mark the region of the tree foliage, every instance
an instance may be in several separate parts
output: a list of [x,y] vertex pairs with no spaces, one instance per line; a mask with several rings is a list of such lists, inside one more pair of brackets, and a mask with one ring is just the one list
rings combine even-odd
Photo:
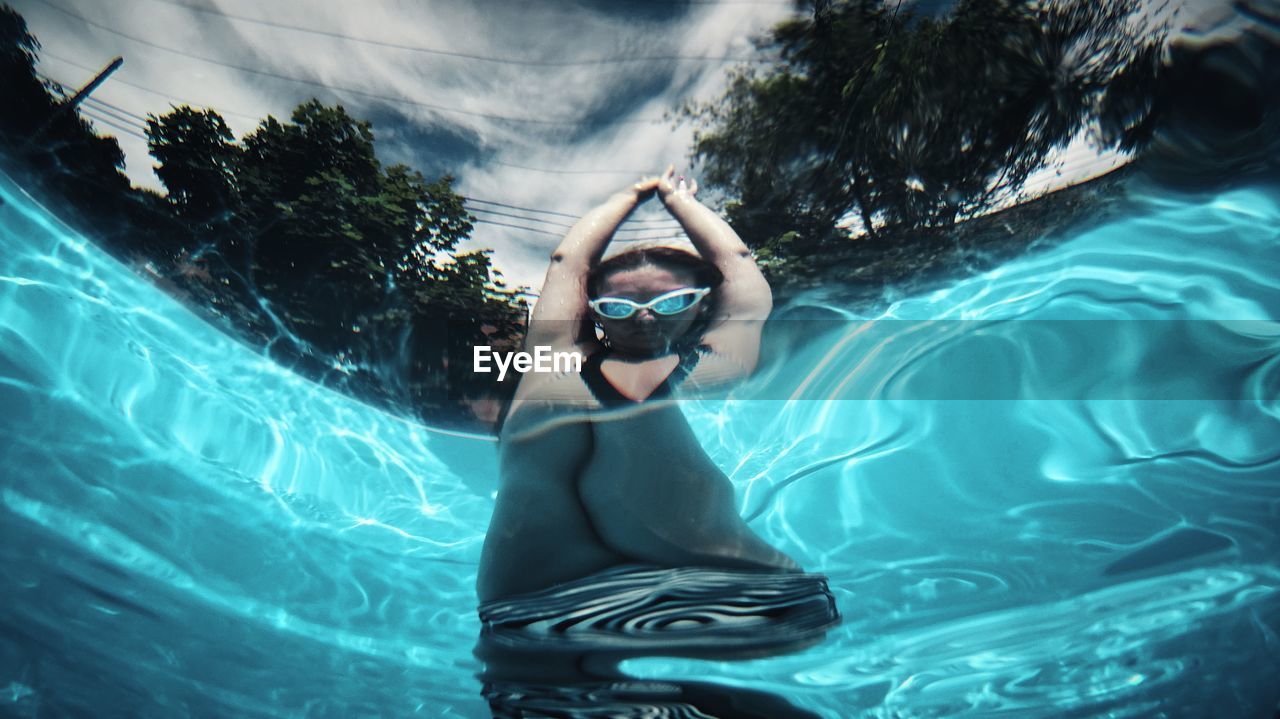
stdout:
[[458,244],[469,237],[474,222],[448,175],[431,180],[404,164],[385,166],[377,158],[372,124],[351,117],[344,108],[313,100],[300,104],[285,122],[269,116],[239,141],[216,111],[182,106],[147,118],[146,136],[165,194],[132,188],[123,173],[124,157],[114,138],[97,136],[90,124],[64,105],[64,95],[34,74],[39,45],[17,12],[0,6],[0,149],[11,168],[20,168],[28,185],[63,199],[71,220],[126,258],[147,266],[170,289],[205,307],[274,358],[331,385],[385,404],[413,410],[437,421],[470,422],[458,400],[465,396],[499,396],[510,391],[459,373],[450,358],[469,358],[471,344],[519,343],[527,308],[493,265],[488,251],[458,252]]
[[486,252],[457,253],[457,245],[469,236],[474,223],[448,175],[430,182],[406,165],[383,166],[376,156],[372,124],[352,118],[343,108],[312,100],[298,106],[286,123],[269,116],[237,144],[222,118],[213,111],[179,107],[148,122],[149,143],[175,208],[206,243],[201,256],[218,258],[242,283],[246,301],[265,301],[276,318],[284,318],[293,350],[281,349],[323,373],[337,367],[339,384],[411,396],[417,406],[438,406],[465,389],[449,382],[449,356],[467,356],[462,347],[490,341],[493,331],[510,338],[522,332],[523,305],[505,285]]
[[198,110],[185,106],[176,108],[162,118],[148,117],[146,130],[149,151],[157,162],[155,172],[167,190],[167,197],[180,217],[197,226],[208,225],[227,218],[238,206],[236,171],[238,167],[240,154],[229,126],[216,112]]
[[770,67],[737,69],[721,99],[685,110],[697,122],[694,155],[704,163],[706,177],[729,194],[729,217],[751,245],[773,252],[836,241],[847,234],[836,226],[854,216],[867,232],[945,226],[988,210],[997,201],[1015,194],[1055,148],[1063,147],[1084,129],[1101,127],[1100,142],[1133,146],[1141,142],[1142,119],[1122,114],[1146,112],[1144,107],[1115,99],[1113,82],[1123,77],[1123,92],[1130,92],[1158,66],[1159,43],[1130,27],[1137,1],[1032,3],[1009,0],[961,0],[945,17],[917,17],[898,5],[856,0],[830,4],[812,16],[780,23],[758,44],[778,58]]

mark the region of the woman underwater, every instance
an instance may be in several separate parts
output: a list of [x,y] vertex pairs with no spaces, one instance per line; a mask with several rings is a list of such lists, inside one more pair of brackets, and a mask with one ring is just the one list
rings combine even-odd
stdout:
[[[499,435],[500,489],[482,555],[477,584],[483,644],[544,652],[556,646],[585,650],[595,647],[633,656],[642,653],[712,656],[734,647],[764,653],[814,641],[840,618],[823,576],[804,574],[796,562],[755,535],[736,511],[732,484],[704,452],[671,394],[679,385],[714,386],[748,375],[756,366],[762,327],[772,308],[771,290],[744,243],[722,218],[696,200],[697,183],[677,182],[670,167],[661,178],[644,180],[613,196],[578,220],[555,251],[526,338],[526,349],[545,345],[557,352],[579,352],[584,357],[581,373],[523,375]],[[699,254],[667,247],[631,250],[601,261],[613,233],[638,205],[655,195],[684,229]]]

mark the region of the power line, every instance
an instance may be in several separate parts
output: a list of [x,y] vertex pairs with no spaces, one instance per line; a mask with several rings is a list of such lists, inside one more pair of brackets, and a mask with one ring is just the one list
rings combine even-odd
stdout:
[[522,230],[555,237],[562,237],[563,233],[552,232],[544,229],[525,227],[501,222],[485,220],[477,218],[476,224],[485,224]]
[[[546,235],[558,238],[563,237],[563,233],[559,233],[539,228],[533,228],[501,222],[477,218],[476,223],[494,226],[510,228],[540,234]],[[635,242],[655,240],[669,240],[678,239],[678,236],[666,235],[651,235],[653,236],[633,237],[615,237],[613,242]]]
[[[106,127],[144,141],[148,139],[144,134],[121,123],[106,115],[101,114],[101,109],[82,106],[80,113],[93,122],[98,123]],[[531,227],[493,220],[482,217],[475,217],[475,224],[506,228],[558,238],[564,237],[564,233],[541,228]],[[621,236],[616,234],[611,241],[622,243],[649,241],[667,241],[678,239],[680,235],[657,234],[638,236]],[[535,218],[519,218],[528,220],[539,221]]]
[[173,0],[149,0],[156,3],[177,7],[190,11],[277,29],[332,38],[361,44],[464,60],[523,66],[554,67],[591,66],[645,62],[689,61],[742,62],[763,62],[762,58],[673,54],[669,55],[618,57],[602,57],[579,60],[543,60],[524,58],[501,57],[441,49],[420,45],[410,45],[383,40],[353,36],[333,31],[299,26],[258,18],[222,12],[215,9],[195,6]]
[[[552,126],[582,126],[588,124],[578,120],[535,118],[501,115],[472,111],[424,102],[403,97],[393,97],[358,89],[328,84],[316,80],[306,79],[234,64],[172,48],[130,35],[97,22],[45,0],[36,0],[44,5],[106,32],[145,46],[242,72],[318,87],[332,91],[341,92],[395,104],[405,104],[445,113],[451,113],[499,121]],[[631,125],[652,124],[662,122],[664,118],[622,118],[598,123],[602,125],[624,124]]]
[[145,124],[149,119],[113,104],[98,98],[88,98],[94,103],[111,109],[123,115]]
[[56,103],[48,114],[32,131],[28,133],[25,140],[19,148],[19,152],[24,151],[45,134],[51,124],[59,118],[72,115],[85,99],[89,97],[99,86],[123,64],[123,57],[117,56],[109,63],[97,71],[92,79],[68,97],[66,93],[66,85],[59,84],[59,90],[64,97],[60,102]]
[[99,112],[131,126],[140,127],[145,131],[145,119],[140,118],[136,118],[127,113],[107,104],[92,101],[88,104],[94,109]]
[[468,211],[476,212],[531,222],[536,222],[546,224],[564,229],[570,229],[571,225],[549,220],[533,217],[528,217],[520,215],[493,210],[472,207]]
[[[471,207],[469,211],[475,213],[480,213],[484,215],[493,215],[501,217],[515,219],[527,222],[533,222],[545,224],[566,231],[571,229],[574,225],[539,218],[520,215],[493,210]],[[634,233],[652,231],[659,231],[666,229],[681,231],[678,226],[668,228],[654,227],[620,227],[615,232],[626,233]],[[483,221],[490,221],[483,216],[476,219]],[[530,208],[529,212],[540,212]],[[560,235],[565,234],[561,231]]]
[[[212,105],[175,96],[117,77],[112,79],[113,83],[122,84],[170,101],[174,101],[189,106],[214,109]],[[41,57],[53,59],[79,69],[92,70],[91,68],[49,52],[41,50]],[[256,115],[220,108],[215,109],[221,114],[239,117],[257,122],[263,119]]]
[[[484,205],[491,205],[529,213],[542,214],[566,218],[576,221],[580,219],[580,215],[541,209],[529,208],[498,202],[463,196],[464,201]],[[628,223],[647,225],[635,230],[647,230],[680,229],[680,225],[675,220],[653,219],[630,219]],[[530,218],[512,215],[483,207],[476,207],[474,211],[484,212],[527,220],[533,220],[556,225],[566,229],[570,228],[571,224],[560,224],[538,218]]]
[[625,243],[651,241],[671,241],[679,239],[684,236],[678,235],[653,235],[655,236],[633,237],[613,237],[612,242],[620,242]]
[[511,168],[532,171],[554,174],[566,174],[570,175],[585,174],[608,174],[625,175],[635,177],[641,177],[647,174],[646,172],[630,170],[611,170],[543,168],[522,165],[496,160],[489,160],[490,163]]
[[[665,0],[669,3],[676,4],[686,3],[692,5],[705,5],[709,6],[726,5],[763,5],[786,6],[794,4],[790,2],[778,2],[775,0]],[[655,0],[650,0],[650,2],[655,2]]]
[[[523,211],[545,214],[576,220],[580,219],[580,215],[548,210],[540,210],[531,208],[527,208],[500,202],[470,197],[463,197],[465,201]],[[641,219],[639,220],[631,220],[631,222],[650,224],[653,223],[669,223],[674,221],[663,220],[659,219]]]
[[[604,174],[642,177],[651,173],[647,171],[627,170],[575,169],[543,168],[524,165],[492,159],[485,161],[491,164],[524,170],[554,174],[579,175]],[[179,104],[212,109],[221,114],[239,117],[253,121],[260,121],[259,117],[246,113],[217,108],[205,103],[183,99],[125,80],[117,78],[112,82],[120,83]],[[40,57],[53,59],[79,69],[92,70],[91,68],[42,49]],[[38,76],[53,81],[49,77],[38,74]],[[145,118],[139,117],[145,123]],[[117,107],[116,109],[129,112]]]
[[[464,202],[481,206],[468,208],[474,212],[545,224],[564,230],[571,229],[572,225],[558,221],[510,213],[492,209],[486,206],[498,207],[536,215],[545,215],[577,221],[581,216],[568,213],[526,207],[461,195]],[[129,110],[96,98],[88,98],[95,106],[91,108],[96,113],[91,118],[140,139],[147,140],[145,129],[139,130],[134,123],[141,123],[145,126],[146,118]],[[653,219],[634,219],[628,222],[646,226],[619,228],[619,233],[670,230],[683,231],[675,220]],[[564,232],[554,232],[480,219],[479,221],[497,225],[538,232],[555,236],[562,236]],[[64,88],[66,84],[38,72],[38,77]],[[664,239],[661,237],[646,237],[632,239]]]
[[96,108],[82,107],[81,114],[93,121],[100,123],[119,131],[145,141],[148,138],[140,132],[105,116],[98,116]]
[[146,139],[146,133],[136,127],[138,126],[127,120],[123,120],[114,115],[107,113],[99,107],[86,107],[94,113],[90,116],[115,123],[114,127],[122,129],[127,128],[129,133],[136,133],[136,136]]
[[[141,139],[147,139],[137,128],[132,127],[132,122],[102,109],[86,104],[81,104],[77,109],[79,113],[94,121],[98,122]],[[37,77],[58,86],[61,91],[66,92],[67,84],[37,73]],[[89,102],[98,102],[95,98],[86,96],[85,100]]]
[[[466,197],[464,199],[470,202],[493,205],[517,210],[528,209],[504,203],[474,198]],[[576,220],[579,217],[568,213],[546,210],[541,212],[551,215],[554,215]]]

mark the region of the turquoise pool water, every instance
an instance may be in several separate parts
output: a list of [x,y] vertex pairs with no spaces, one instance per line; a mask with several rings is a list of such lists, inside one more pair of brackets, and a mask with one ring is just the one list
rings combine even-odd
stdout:
[[[823,717],[1273,716],[1280,695],[1280,322],[1280,189],[1259,185],[1203,196],[1138,193],[1115,221],[925,295],[888,301],[872,317],[810,298],[848,318],[758,381],[792,380],[790,399],[704,401],[684,406],[707,451],[736,482],[744,512],[764,537],[829,578],[846,621],[820,645],[790,656],[729,663],[644,658],[623,665],[635,677],[705,680],[770,692]],[[379,411],[291,374],[216,330],[64,226],[7,179],[0,180],[0,646],[0,714],[22,716],[487,716],[471,651],[478,628],[472,587],[496,482],[495,444],[488,438],[441,431]],[[1136,320],[1181,330],[1172,344],[1097,330]],[[948,398],[956,385],[1016,387],[1018,398]],[[1049,326],[1060,328],[1031,351],[1002,331]],[[1170,394],[1139,392],[1156,372]],[[1178,347],[1200,349],[1199,364],[1182,365]]]

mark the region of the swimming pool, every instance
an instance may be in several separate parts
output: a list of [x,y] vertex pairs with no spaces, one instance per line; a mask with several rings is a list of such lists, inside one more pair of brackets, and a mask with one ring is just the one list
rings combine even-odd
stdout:
[[[873,316],[807,299],[844,317],[760,381],[789,380],[788,394],[685,404],[685,410],[710,456],[735,480],[744,513],[767,540],[829,577],[845,621],[823,643],[794,655],[743,662],[643,659],[623,666],[638,678],[696,678],[766,691],[825,717],[1021,716],[1270,716],[1280,699],[1275,677],[1280,661],[1280,323],[1280,188],[1259,184],[1203,195],[1139,192],[1105,225],[924,295],[888,301]],[[296,376],[222,334],[74,233],[5,177],[0,183],[0,467],[0,595],[0,713],[13,715],[486,716],[471,648],[478,628],[472,584],[497,482],[492,439],[440,430],[382,412]],[[1199,348],[1199,364],[1181,364],[1180,349]]]

